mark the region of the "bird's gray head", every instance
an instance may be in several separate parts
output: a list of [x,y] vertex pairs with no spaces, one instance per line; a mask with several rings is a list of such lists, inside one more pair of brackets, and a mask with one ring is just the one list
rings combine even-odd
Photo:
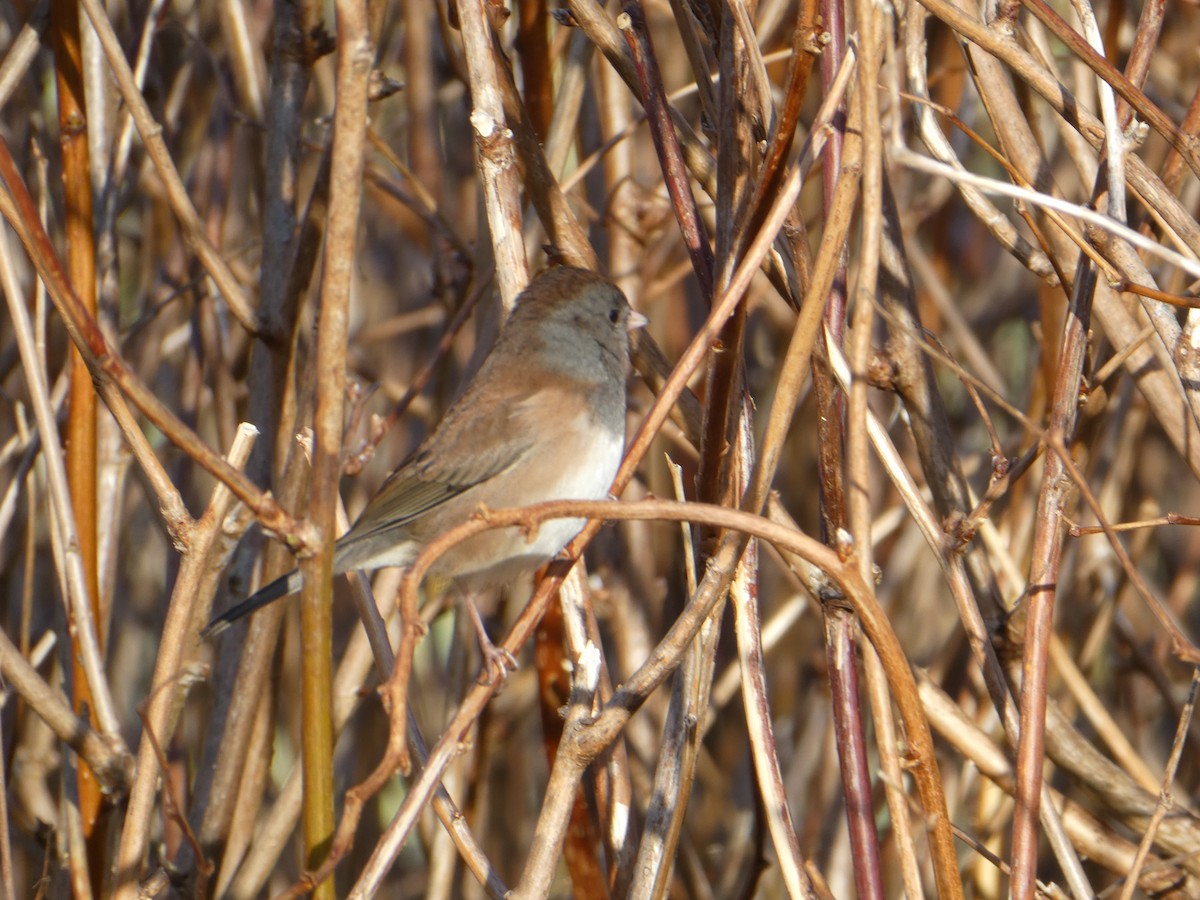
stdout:
[[618,374],[622,380],[629,363],[630,332],[645,324],[645,318],[632,310],[622,292],[610,281],[591,271],[569,267],[555,267],[540,274],[519,297],[516,307],[502,333],[500,342],[528,344],[531,335],[539,347],[564,374],[598,380]]

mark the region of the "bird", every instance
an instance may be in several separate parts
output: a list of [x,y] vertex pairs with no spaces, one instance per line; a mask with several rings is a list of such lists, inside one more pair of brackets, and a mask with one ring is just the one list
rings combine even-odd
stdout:
[[[417,449],[390,474],[347,532],[334,545],[334,572],[410,565],[428,542],[485,508],[517,507],[550,500],[606,500],[625,450],[626,388],[632,333],[647,323],[613,282],[587,269],[559,266],[542,271],[524,290],[476,374]],[[549,561],[584,527],[583,518],[548,520],[533,535],[518,526],[490,530],[461,542],[435,561],[428,574],[451,580],[466,596],[487,669],[505,675],[516,663],[489,641],[473,598]],[[209,639],[253,611],[301,589],[304,577],[295,568],[212,620],[200,636]]]

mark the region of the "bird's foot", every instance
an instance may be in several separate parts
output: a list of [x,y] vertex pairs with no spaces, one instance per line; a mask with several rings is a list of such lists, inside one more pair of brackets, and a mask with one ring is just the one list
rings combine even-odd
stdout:
[[518,666],[517,660],[510,651],[493,643],[488,635],[480,614],[474,602],[468,600],[467,604],[476,633],[483,661],[483,669],[480,676],[480,682],[486,684],[499,684],[506,680],[510,671],[515,671]]

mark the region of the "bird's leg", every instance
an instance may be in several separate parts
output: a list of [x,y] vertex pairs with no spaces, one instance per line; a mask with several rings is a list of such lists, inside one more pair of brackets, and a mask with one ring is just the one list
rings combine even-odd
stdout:
[[509,672],[517,669],[517,659],[506,649],[495,645],[488,635],[478,608],[473,597],[466,597],[465,603],[475,629],[483,660],[482,681],[496,683],[506,680]]

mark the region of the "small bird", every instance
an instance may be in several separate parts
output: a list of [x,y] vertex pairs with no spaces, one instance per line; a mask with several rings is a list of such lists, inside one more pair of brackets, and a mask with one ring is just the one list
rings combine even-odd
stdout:
[[[558,266],[541,273],[524,291],[477,374],[416,451],[390,475],[350,529],[335,544],[334,572],[410,565],[427,542],[471,517],[481,505],[493,508],[522,506],[550,500],[595,500],[607,497],[625,449],[626,377],[629,366],[630,333],[646,323],[645,317],[631,309],[622,292],[607,279],[585,269]],[[458,544],[435,562],[428,573],[452,580],[469,597],[506,583],[552,559],[583,528],[583,518],[546,521],[533,536],[516,527],[490,530]],[[303,587],[302,573],[294,569],[208,623],[201,638],[215,636],[240,618]],[[468,603],[489,670],[512,662],[489,641],[473,601]]]

